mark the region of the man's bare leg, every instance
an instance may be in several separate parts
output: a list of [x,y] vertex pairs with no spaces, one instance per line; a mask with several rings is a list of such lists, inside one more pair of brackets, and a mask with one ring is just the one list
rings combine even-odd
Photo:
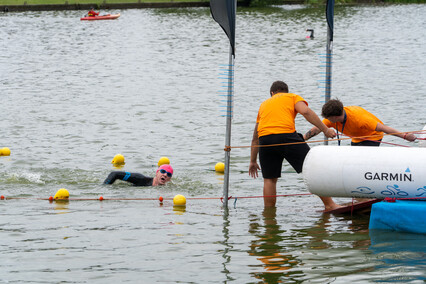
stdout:
[[268,179],[265,178],[264,181],[264,186],[263,190],[264,198],[264,206],[267,207],[275,206],[276,202],[276,186],[278,178]]

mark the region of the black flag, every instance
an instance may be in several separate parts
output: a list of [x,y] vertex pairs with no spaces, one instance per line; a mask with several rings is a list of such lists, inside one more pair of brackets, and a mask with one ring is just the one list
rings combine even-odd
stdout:
[[334,7],[335,1],[333,0],[327,0],[326,9],[326,17],[328,26],[331,32],[330,35],[330,41],[333,41],[334,23]]
[[235,58],[235,34],[236,12],[236,8],[237,0],[210,0],[210,9],[213,19],[220,25],[227,35],[229,39],[231,46],[232,50],[232,54]]

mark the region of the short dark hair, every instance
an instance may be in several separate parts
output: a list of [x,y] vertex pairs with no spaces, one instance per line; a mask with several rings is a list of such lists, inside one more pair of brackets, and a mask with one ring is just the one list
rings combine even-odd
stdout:
[[333,116],[339,116],[343,114],[343,106],[342,102],[337,99],[332,99],[325,103],[322,108],[322,116],[325,118]]
[[276,81],[271,85],[270,92],[271,93],[283,92],[288,93],[288,85],[282,81]]

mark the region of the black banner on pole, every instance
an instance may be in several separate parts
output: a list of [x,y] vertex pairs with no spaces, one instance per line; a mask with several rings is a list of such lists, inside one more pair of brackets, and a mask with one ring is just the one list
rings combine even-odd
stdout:
[[236,14],[236,0],[210,0],[210,9],[213,19],[220,25],[227,35],[232,49],[232,54],[235,58],[235,36]]
[[326,17],[328,26],[331,32],[330,35],[330,41],[333,41],[334,25],[334,10],[335,0],[327,0],[326,9]]

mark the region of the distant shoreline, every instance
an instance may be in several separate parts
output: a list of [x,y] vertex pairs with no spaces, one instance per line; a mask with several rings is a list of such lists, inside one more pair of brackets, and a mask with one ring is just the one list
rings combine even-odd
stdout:
[[[96,10],[127,9],[158,8],[174,8],[197,7],[209,7],[210,1],[208,0],[151,0],[128,0],[135,2],[131,3],[109,3],[105,0],[102,2],[94,0],[95,3],[78,3],[74,0],[59,0],[56,2],[60,2],[64,1],[63,4],[31,4],[33,3],[37,3],[37,1],[31,0],[13,1],[15,2],[25,3],[23,5],[7,4],[11,1],[5,0],[0,0],[0,12],[10,12],[33,11],[44,11],[67,10],[90,10],[92,7]],[[426,0],[397,0],[393,1],[379,0],[375,0],[371,1],[367,0],[355,0],[355,3],[346,3],[346,5],[361,4],[416,4],[425,3]],[[311,5],[314,3],[310,3],[305,0],[283,0],[282,4],[293,5],[297,4],[300,5],[304,4]],[[249,6],[250,0],[242,0],[238,2],[238,6]],[[142,2],[144,1],[154,1],[152,2]],[[39,0],[41,3],[43,0]],[[337,2],[336,5],[340,5]],[[70,4],[69,2],[74,2]]]
[[[126,9],[151,8],[173,8],[196,7],[209,7],[211,1],[207,0],[167,0],[154,0],[151,2],[147,2],[151,0],[133,0],[133,3],[109,3],[105,0],[102,2],[94,0],[93,2],[99,2],[97,3],[68,3],[71,2],[77,2],[72,0],[66,1],[68,0],[58,1],[64,4],[31,4],[37,1],[16,1],[17,2],[26,3],[23,5],[7,4],[8,1],[0,0],[0,12],[34,11],[70,10],[90,10],[92,7],[96,10]],[[305,0],[283,0],[283,4],[305,4]],[[238,6],[248,6],[250,2],[247,0],[238,1]]]
[[0,5],[0,11],[6,12],[29,11],[44,11],[67,10],[90,10],[93,6],[97,10],[125,9],[142,8],[168,8],[191,7],[208,7],[210,2],[200,1],[198,2],[163,2],[141,3],[107,3],[98,5],[90,4],[62,4],[40,5]]

